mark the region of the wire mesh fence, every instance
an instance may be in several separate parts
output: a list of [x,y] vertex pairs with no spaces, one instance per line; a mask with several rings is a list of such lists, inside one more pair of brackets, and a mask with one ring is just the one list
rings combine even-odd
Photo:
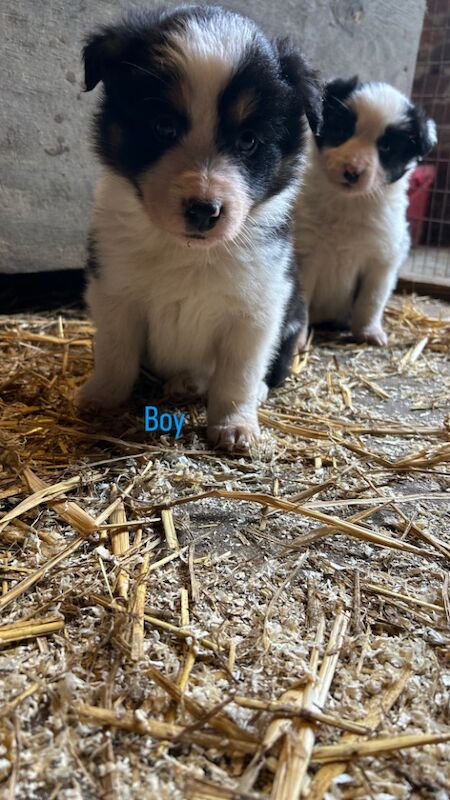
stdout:
[[410,226],[413,245],[410,256],[401,275],[417,281],[450,287],[450,0],[429,0],[422,33],[416,68],[412,97],[437,124],[438,144],[413,175],[410,188]]

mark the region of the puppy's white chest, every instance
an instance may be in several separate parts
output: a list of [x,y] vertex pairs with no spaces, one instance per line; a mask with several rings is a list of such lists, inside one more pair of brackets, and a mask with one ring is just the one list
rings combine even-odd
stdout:
[[355,296],[363,264],[361,254],[356,243],[349,245],[333,246],[333,238],[328,243],[328,247],[319,247],[317,255],[318,259],[318,267],[310,300],[310,317],[312,322],[335,320],[344,323],[350,318],[352,304]]
[[174,276],[159,286],[157,290],[148,295],[146,302],[147,334],[147,357],[151,367],[157,374],[166,379],[176,374],[187,370],[203,372],[209,376],[214,370],[214,344],[226,323],[230,310],[227,300],[227,287],[217,282],[217,276],[207,275],[207,269],[189,270],[189,274]]
[[363,267],[367,247],[358,232],[334,220],[328,220],[326,226],[321,226],[317,219],[310,220],[300,218],[297,233],[297,243],[302,282],[308,304],[311,323],[334,320],[344,323],[348,321],[360,273]]

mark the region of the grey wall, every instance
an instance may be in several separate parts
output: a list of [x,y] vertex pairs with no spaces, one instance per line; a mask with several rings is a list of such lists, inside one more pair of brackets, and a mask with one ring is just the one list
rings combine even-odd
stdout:
[[[138,4],[112,0],[1,0],[0,11],[1,50],[0,55],[0,272],[22,272],[79,267],[83,265],[85,234],[96,167],[88,145],[89,118],[98,93],[84,94],[79,54],[83,37],[96,23],[114,19],[124,9]],[[312,61],[326,76],[359,73],[362,78],[373,78],[392,82],[405,92],[410,90],[426,0],[246,0],[225,0],[222,4],[251,15],[271,34],[294,34]],[[159,6],[160,2],[144,1],[138,5]]]

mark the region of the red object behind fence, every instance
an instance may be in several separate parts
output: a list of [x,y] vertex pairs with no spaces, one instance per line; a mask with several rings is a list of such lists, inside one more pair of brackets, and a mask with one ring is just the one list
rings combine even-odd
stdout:
[[415,168],[411,175],[408,191],[409,201],[407,216],[410,223],[410,232],[413,246],[420,244],[423,238],[425,230],[425,223],[429,210],[431,195],[431,188],[434,182],[436,174],[436,168],[432,165],[420,165]]

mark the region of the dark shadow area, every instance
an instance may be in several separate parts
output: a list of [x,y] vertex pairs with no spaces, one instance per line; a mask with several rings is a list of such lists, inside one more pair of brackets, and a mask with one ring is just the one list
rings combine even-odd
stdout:
[[67,270],[22,274],[0,274],[0,314],[11,314],[46,311],[64,308],[83,309],[84,274],[84,270]]

